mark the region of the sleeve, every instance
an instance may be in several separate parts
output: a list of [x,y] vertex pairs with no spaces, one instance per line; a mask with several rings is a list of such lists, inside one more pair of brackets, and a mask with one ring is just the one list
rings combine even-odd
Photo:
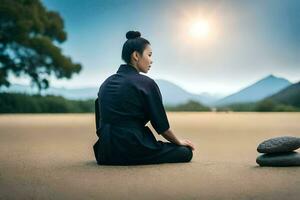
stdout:
[[100,136],[100,129],[101,125],[100,118],[100,111],[99,102],[99,98],[97,97],[95,101],[95,117],[96,129],[96,133],[99,138]]
[[146,96],[146,109],[150,118],[150,122],[151,124],[158,134],[161,134],[170,128],[167,116],[163,105],[161,93],[156,83],[152,80],[148,85],[147,87]]

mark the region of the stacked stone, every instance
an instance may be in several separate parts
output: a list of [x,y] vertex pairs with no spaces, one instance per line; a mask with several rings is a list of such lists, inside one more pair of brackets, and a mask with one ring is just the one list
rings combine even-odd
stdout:
[[300,166],[300,156],[299,152],[294,151],[300,148],[300,137],[284,136],[282,137],[278,137],[269,139],[264,141],[258,145],[257,150],[259,153],[263,153],[264,154],[258,156],[256,160],[257,164],[261,166],[273,166],[278,167],[293,166]]

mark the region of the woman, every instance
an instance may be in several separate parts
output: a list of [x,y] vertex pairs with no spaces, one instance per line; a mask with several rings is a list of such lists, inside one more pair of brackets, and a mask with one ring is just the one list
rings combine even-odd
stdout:
[[[126,35],[127,41],[123,44],[122,57],[126,64],[121,65],[116,73],[105,80],[99,89],[96,110],[96,120],[98,140],[93,146],[96,159],[98,164],[109,165],[125,165],[148,164],[163,163],[188,162],[192,159],[194,146],[189,140],[183,139],[181,140],[176,137],[170,128],[166,113],[163,106],[160,90],[154,80],[144,75],[139,72],[147,73],[150,68],[152,63],[151,59],[152,51],[149,41],[141,37],[140,33],[136,31],[129,31]],[[156,132],[170,142],[157,141],[150,129],[145,125],[149,120]]]

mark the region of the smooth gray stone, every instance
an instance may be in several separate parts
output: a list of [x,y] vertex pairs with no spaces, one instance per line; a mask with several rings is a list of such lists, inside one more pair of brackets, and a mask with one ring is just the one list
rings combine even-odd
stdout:
[[264,154],[257,157],[256,162],[258,164],[261,166],[273,166],[277,167],[296,166],[300,166],[300,154],[297,152],[289,152],[287,153],[280,153]]
[[284,136],[282,137],[278,137],[269,139],[264,141],[258,145],[257,150],[260,153],[281,153],[294,151],[300,147],[300,138],[296,137],[288,136]]

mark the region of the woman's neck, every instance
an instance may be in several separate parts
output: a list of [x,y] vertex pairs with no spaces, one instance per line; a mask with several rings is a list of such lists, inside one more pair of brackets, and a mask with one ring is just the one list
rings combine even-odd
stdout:
[[139,72],[140,72],[137,66],[132,64],[128,63],[129,66],[133,67]]

